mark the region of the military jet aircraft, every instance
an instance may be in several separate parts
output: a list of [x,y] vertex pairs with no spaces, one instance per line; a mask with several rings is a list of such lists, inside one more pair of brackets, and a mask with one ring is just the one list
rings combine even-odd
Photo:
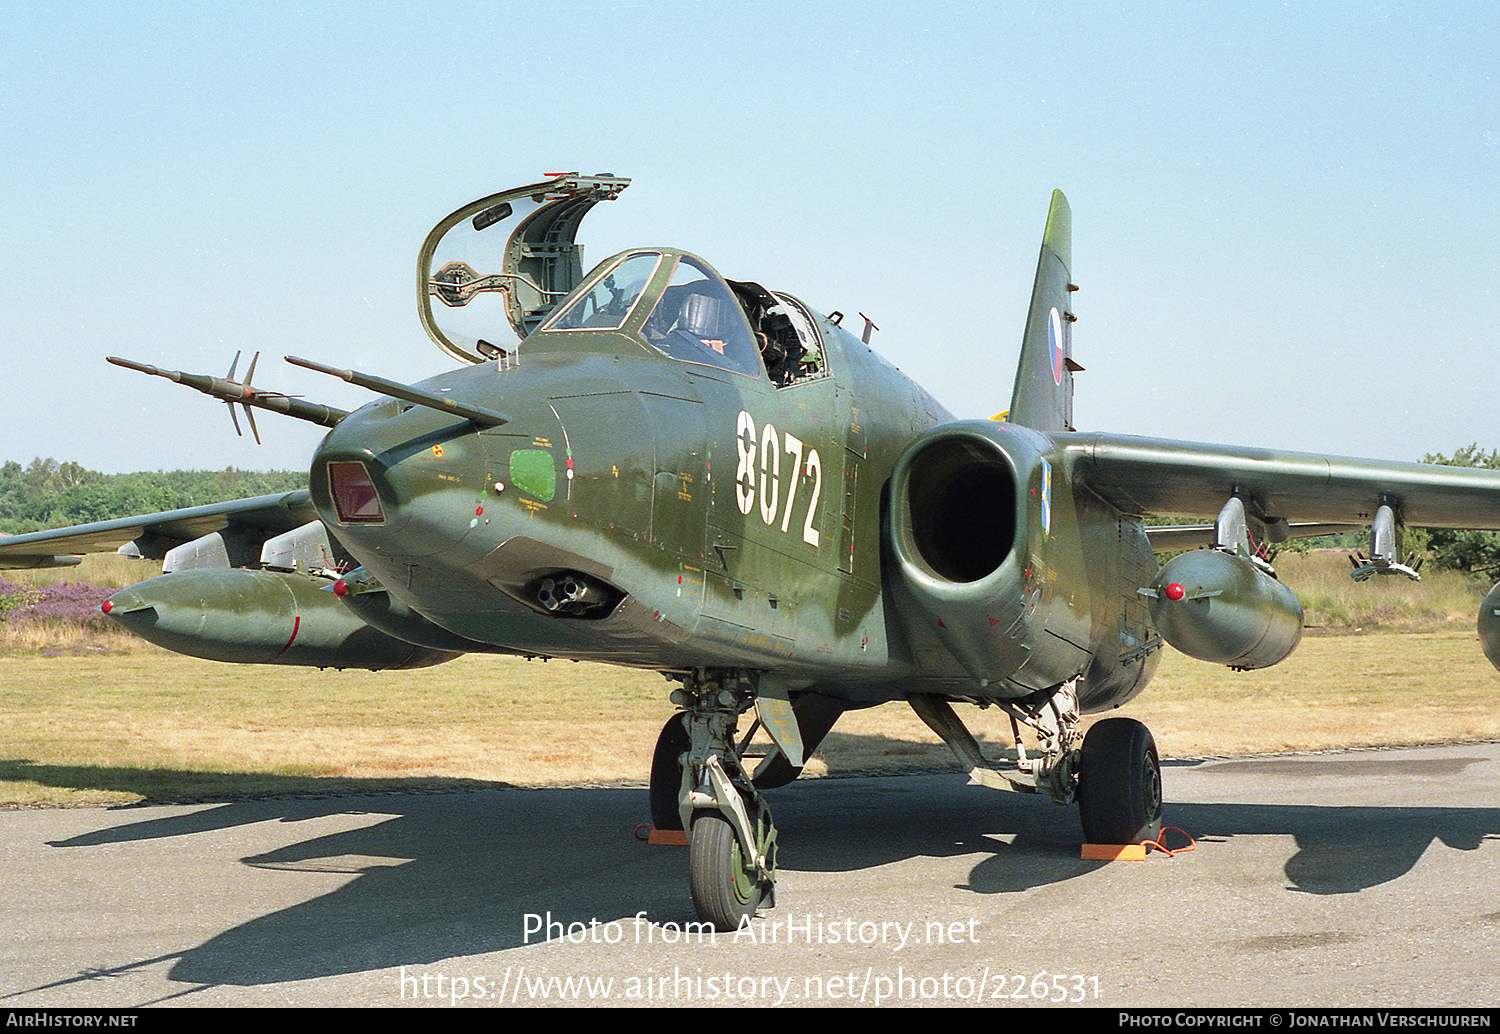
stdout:
[[[1294,536],[1369,526],[1372,545],[1354,575],[1418,575],[1400,546],[1403,525],[1500,529],[1500,472],[1214,446],[1074,430],[1070,206],[1053,193],[1009,411],[1000,418],[958,420],[831,315],[771,286],[725,279],[701,258],[672,248],[629,249],[584,274],[575,234],[586,211],[628,186],[620,177],[563,175],[477,200],[439,222],[421,248],[417,283],[422,326],[458,367],[413,386],[288,356],[288,361],[374,390],[380,397],[349,413],[223,379],[112,361],[183,382],[236,406],[273,410],[331,428],[312,459],[308,490],[0,539],[0,566],[58,565],[102,548],[163,560],[163,574],[116,593],[102,607],[124,626],[170,649],[223,661],[376,668],[414,668],[475,651],[606,661],[665,673],[679,711],[663,728],[650,768],[653,823],[688,836],[691,896],[702,919],[731,930],[772,898],[778,839],[764,791],[794,779],[843,710],[905,700],[952,748],[975,780],[1079,805],[1086,841],[1127,845],[1154,836],[1161,819],[1161,771],[1150,731],[1130,718],[1104,718],[1082,733],[1081,716],[1120,708],[1148,684],[1164,644],[1242,670],[1280,662],[1299,642],[1302,609],[1271,568],[1266,547]],[[952,704],[1000,707],[1017,727],[1017,760],[1002,767],[985,759]],[[752,711],[776,746],[754,767],[743,756],[740,727]],[[1480,613],[1485,650],[1500,667],[1500,586]],[[1153,514],[1213,518],[1200,526],[1145,528]],[[1158,569],[1155,551],[1192,548]]]

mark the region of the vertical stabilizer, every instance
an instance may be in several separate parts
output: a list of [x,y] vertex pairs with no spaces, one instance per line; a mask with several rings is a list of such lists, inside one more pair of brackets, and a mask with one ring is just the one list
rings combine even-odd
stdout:
[[1043,239],[1008,420],[1014,423],[1047,432],[1072,429],[1073,372],[1079,368],[1071,360],[1071,325],[1074,318],[1070,310],[1071,212],[1067,199],[1060,190],[1054,190]]

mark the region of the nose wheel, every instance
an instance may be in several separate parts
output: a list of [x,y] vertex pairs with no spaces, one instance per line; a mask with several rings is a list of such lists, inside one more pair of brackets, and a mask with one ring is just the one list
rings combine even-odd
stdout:
[[[689,880],[692,899],[698,916],[720,930],[735,930],[745,920],[754,916],[761,904],[772,892],[775,871],[765,872],[742,848],[739,836],[730,820],[718,811],[703,811],[695,817],[691,831]],[[769,815],[765,814],[765,826],[769,828]]]
[[[700,919],[720,930],[731,931],[774,899],[776,832],[769,809],[745,770],[734,738],[738,716],[754,703],[753,682],[746,672],[700,670],[683,679],[683,686],[671,696],[683,710],[664,727],[653,760],[651,795],[653,819],[658,829],[673,828],[689,830],[689,881],[691,896]],[[676,783],[675,815],[669,813],[668,788]]]

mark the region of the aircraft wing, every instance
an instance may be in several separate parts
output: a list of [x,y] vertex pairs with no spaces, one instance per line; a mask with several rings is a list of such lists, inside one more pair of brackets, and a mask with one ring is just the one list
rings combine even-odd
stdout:
[[0,538],[0,569],[67,566],[77,562],[76,554],[111,551],[132,542],[150,540],[167,548],[233,527],[255,529],[267,536],[288,532],[318,518],[306,489],[231,501]]
[[1124,512],[1142,516],[1213,517],[1236,491],[1253,500],[1264,518],[1338,525],[1368,524],[1383,501],[1392,504],[1407,526],[1500,530],[1500,470],[1383,461],[1095,433],[1064,433],[1054,436],[1065,448],[1075,479]]

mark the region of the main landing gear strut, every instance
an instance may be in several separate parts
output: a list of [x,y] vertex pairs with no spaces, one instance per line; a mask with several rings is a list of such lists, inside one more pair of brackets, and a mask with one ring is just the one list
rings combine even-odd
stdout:
[[690,890],[699,918],[721,930],[734,930],[763,904],[774,904],[776,833],[768,807],[745,770],[735,738],[739,716],[754,704],[754,683],[747,672],[699,669],[683,678],[683,686],[672,693],[672,701],[684,710],[664,726],[653,757],[650,794],[653,823],[660,829],[687,829],[690,842]]
[[[739,717],[757,703],[757,674],[737,669],[698,669],[684,676],[671,698],[682,710],[665,723],[656,746],[651,769],[650,800],[653,822],[659,830],[688,830],[690,847],[689,889],[700,920],[731,932],[764,905],[774,904],[777,835],[769,808],[743,764],[742,745],[735,742]],[[1000,702],[1017,727],[1017,764],[1005,773],[990,764],[946,700],[933,696],[909,696],[913,709],[946,741],[975,782],[998,788],[1044,794],[1058,804],[1078,803],[1086,842],[1104,844],[1133,844],[1159,836],[1162,804],[1160,765],[1151,732],[1140,722],[1120,717],[1102,719],[1082,735],[1075,681],[1060,685],[1040,703]],[[810,713],[804,726],[813,730],[813,747],[836,716]],[[1037,743],[1030,755],[1020,744],[1019,725],[1033,728]],[[799,759],[788,772],[800,770]]]
[[1160,767],[1154,740],[1146,726],[1130,718],[1114,717],[1095,722],[1082,736],[1075,681],[1062,684],[1038,707],[998,702],[1011,715],[1013,727],[1025,724],[1036,732],[1038,753],[1029,756],[1016,735],[1016,771],[1000,771],[983,758],[977,743],[944,699],[913,695],[908,701],[920,717],[947,743],[974,782],[1001,789],[1044,794],[1058,804],[1078,803],[1085,842],[1103,844],[1136,844],[1160,835],[1162,799]]

